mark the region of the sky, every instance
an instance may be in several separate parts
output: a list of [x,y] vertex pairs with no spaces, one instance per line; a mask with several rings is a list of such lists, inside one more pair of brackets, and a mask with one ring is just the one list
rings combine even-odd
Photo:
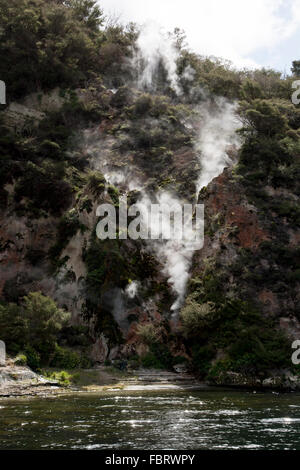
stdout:
[[117,17],[123,23],[134,21],[141,25],[150,20],[154,21],[170,32],[177,26],[185,31],[190,49],[202,55],[211,55],[229,60],[237,67],[269,67],[274,68],[284,73],[290,73],[291,62],[300,58],[300,0],[98,0],[105,14],[111,17]]

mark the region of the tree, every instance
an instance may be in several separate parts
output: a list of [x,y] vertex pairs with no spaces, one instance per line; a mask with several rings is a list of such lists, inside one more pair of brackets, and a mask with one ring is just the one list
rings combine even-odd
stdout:
[[0,25],[1,31],[0,54],[1,58],[0,67],[0,77],[6,82],[10,98],[17,98],[27,93],[41,89],[49,89],[59,86],[73,86],[77,85],[89,76],[89,70],[99,71],[97,58],[99,42],[103,35],[99,29],[102,22],[101,11],[92,0],[69,0],[65,2],[60,1],[30,0],[0,0]]
[[9,352],[18,353],[25,347],[28,328],[27,320],[21,313],[20,307],[13,303],[6,305],[0,305],[0,326],[1,338],[6,344],[7,348]]
[[241,95],[245,100],[249,101],[263,97],[262,96],[262,91],[260,87],[255,81],[247,80],[243,84],[241,88]]
[[292,66],[291,70],[294,76],[299,77],[300,77],[300,60],[296,60],[292,62]]
[[54,350],[58,332],[66,325],[70,315],[65,311],[58,308],[53,300],[39,292],[34,292],[24,297],[24,308],[23,312],[26,323],[28,326],[27,335],[27,341],[30,346],[42,353],[49,353]]
[[287,129],[287,120],[286,116],[282,115],[277,105],[270,100],[255,99],[250,104],[247,102],[241,102],[239,112],[245,127],[241,131],[248,133],[257,133],[263,136],[274,137],[272,136],[283,134]]
[[74,14],[78,21],[85,24],[89,29],[94,31],[98,31],[104,20],[103,13],[99,6],[97,4],[97,0],[66,0],[62,3],[69,7],[73,10]]
[[70,316],[68,312],[58,308],[52,299],[38,292],[33,292],[24,297],[23,305],[18,305],[13,303],[6,305],[0,305],[0,324],[1,338],[6,342],[8,350],[14,353],[17,353],[23,350],[32,349],[40,354],[43,362],[47,362],[50,355],[55,352],[55,347],[58,335],[61,330],[67,323]]

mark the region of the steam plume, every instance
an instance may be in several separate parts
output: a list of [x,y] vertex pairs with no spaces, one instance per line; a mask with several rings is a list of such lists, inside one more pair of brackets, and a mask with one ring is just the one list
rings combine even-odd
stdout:
[[134,58],[134,64],[138,70],[138,88],[143,89],[152,90],[154,87],[155,79],[157,76],[159,65],[162,63],[166,71],[168,79],[172,88],[178,93],[180,92],[180,88],[178,84],[177,67],[177,60],[179,56],[179,53],[175,46],[172,36],[168,33],[156,23],[153,21],[149,21],[143,25],[137,41],[138,52]]

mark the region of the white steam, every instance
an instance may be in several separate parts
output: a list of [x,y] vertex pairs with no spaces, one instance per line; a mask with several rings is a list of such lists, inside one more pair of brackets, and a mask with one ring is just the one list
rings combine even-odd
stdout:
[[[221,174],[225,167],[234,163],[235,151],[240,144],[236,134],[239,124],[235,112],[236,105],[223,98],[211,100],[203,90],[196,90],[203,102],[195,108],[193,115],[193,123],[187,121],[186,125],[199,129],[195,149],[199,157],[200,169],[199,174],[194,176],[197,183],[196,203],[198,199],[199,191],[213,179]],[[179,96],[181,93],[180,81],[177,73],[177,63],[179,52],[175,45],[174,37],[163,30],[153,22],[148,22],[142,29],[137,41],[137,48],[133,63],[138,72],[137,81],[138,88],[155,92],[159,70],[162,65],[170,85]],[[115,141],[113,137],[101,138],[92,132],[87,131],[85,152],[93,160],[95,168],[102,171],[107,181],[118,186],[124,192],[136,189],[142,191],[142,197],[138,202],[141,209],[141,215],[145,218],[149,217],[151,203],[164,204],[173,210],[185,203],[176,196],[163,191],[158,192],[152,199],[143,189],[145,177],[129,158],[126,165],[121,165],[117,168],[112,163],[112,156],[114,155]],[[195,241],[195,228],[185,230],[183,239],[173,240],[164,239],[170,228],[168,211],[161,213],[161,225],[151,218],[151,232],[156,233],[158,240],[147,240],[148,248],[154,253],[163,266],[163,272],[168,278],[169,283],[176,297],[171,309],[176,316],[184,301],[189,274],[194,250],[202,248],[202,244],[196,246],[190,245]],[[115,317],[119,322],[124,323],[124,310],[122,306],[122,296],[116,292],[115,304],[113,309]],[[137,295],[138,285],[135,281],[127,286],[125,293],[128,298],[132,299]],[[181,78],[187,81],[192,81],[196,73],[189,65],[184,71]],[[202,227],[196,229],[201,232]]]
[[138,290],[140,285],[138,281],[132,281],[132,282],[128,284],[125,290],[125,292],[129,299],[133,299],[137,296]]
[[[203,245],[203,235],[204,231],[203,222],[203,218],[197,220],[197,224],[193,224],[191,219],[193,214],[185,214],[183,210],[183,201],[167,192],[163,191],[156,194],[156,199],[155,204],[158,204],[160,209],[157,218],[151,216],[151,201],[145,193],[142,199],[137,205],[140,211],[142,218],[146,222],[153,238],[157,240],[148,240],[148,245],[163,265],[163,273],[168,277],[168,281],[177,298],[170,309],[175,313],[181,306],[184,300],[187,282],[189,278],[189,272],[193,255],[195,249],[201,249]],[[183,225],[172,223],[172,215],[174,222],[178,216],[183,223]]]
[[106,163],[103,173],[103,175],[108,183],[117,186],[122,186],[130,191],[138,190],[142,190],[143,186],[141,184],[132,174],[128,169],[125,171],[117,171],[110,169],[109,165],[110,164]]
[[[196,202],[200,190],[216,177],[220,175],[226,166],[230,166],[234,163],[235,153],[240,144],[236,131],[239,127],[239,122],[235,114],[236,105],[229,102],[225,99],[221,98],[213,103],[206,101],[197,109],[200,122],[197,123],[199,134],[195,148],[198,154],[201,168],[197,180]],[[180,240],[172,240],[148,241],[148,245],[156,254],[157,259],[161,261],[164,267],[162,272],[168,277],[168,281],[176,295],[176,299],[171,308],[174,313],[175,318],[184,301],[189,274],[194,251],[202,248],[203,242],[192,245],[195,238],[195,229],[186,230],[188,224],[184,224],[184,237]],[[158,225],[151,217],[151,232],[156,234],[158,238],[167,238],[170,228],[168,211],[161,213],[162,224]],[[181,207],[185,202],[166,192],[156,193],[156,199],[158,204],[167,206],[172,211],[176,212],[176,207]],[[145,193],[140,203],[141,212],[145,220],[149,216],[151,201]],[[202,227],[197,226],[196,230],[200,231]]]
[[213,179],[221,174],[225,167],[229,166],[233,163],[232,158],[228,152],[232,149],[239,147],[240,143],[236,131],[239,127],[239,122],[235,113],[236,105],[229,102],[221,97],[213,107],[203,106],[199,110],[202,120],[200,128],[199,138],[196,145],[196,149],[198,153],[201,166],[201,170],[197,182],[197,188],[198,192]]
[[168,277],[168,281],[171,286],[173,291],[176,295],[176,299],[171,307],[171,311],[175,312],[181,307],[185,297],[186,288],[189,277],[189,273],[193,255],[193,251],[187,247],[185,243],[177,243],[171,240],[157,247],[157,251],[161,259],[164,259],[165,269],[164,267],[164,272]]
[[160,63],[163,64],[166,71],[168,79],[172,88],[178,93],[180,92],[177,73],[177,60],[179,56],[179,52],[175,45],[172,35],[168,33],[156,23],[153,21],[149,21],[143,25],[137,41],[138,50],[134,58],[134,64],[137,68],[138,72],[138,88],[152,90],[153,88]]

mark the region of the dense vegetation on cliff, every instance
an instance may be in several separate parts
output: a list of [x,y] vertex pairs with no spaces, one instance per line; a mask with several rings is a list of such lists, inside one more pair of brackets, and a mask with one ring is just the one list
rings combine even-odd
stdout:
[[[152,85],[138,86],[138,68],[145,66],[138,53],[139,28],[106,21],[94,0],[0,0],[0,79],[6,81],[8,105],[0,108],[0,206],[1,210],[0,255],[1,284],[0,333],[11,353],[26,352],[32,366],[78,367],[88,365],[91,357],[95,363],[119,357],[144,366],[170,367],[179,362],[186,362],[202,376],[216,380],[227,371],[266,376],[270,370],[290,367],[290,342],[299,329],[299,274],[299,194],[300,108],[291,103],[293,76],[284,77],[274,70],[237,70],[220,59],[202,57],[191,52],[185,44],[183,32],[176,30],[172,36],[176,53],[176,91],[163,60],[158,61]],[[110,201],[118,209],[120,195],[126,193],[130,201],[135,202],[145,190],[150,196],[166,190],[191,203],[197,196],[197,180],[203,166],[197,145],[205,117],[197,118],[203,107],[210,114],[221,103],[238,103],[240,149],[232,151],[233,166],[200,191],[199,201],[205,204],[205,242],[203,250],[194,253],[186,299],[180,311],[180,326],[173,328],[170,312],[175,295],[160,258],[143,240],[99,240],[95,234],[97,204]],[[67,321],[65,310],[72,316],[72,326]],[[126,178],[132,185],[126,189]],[[297,61],[292,72],[297,74]]]

